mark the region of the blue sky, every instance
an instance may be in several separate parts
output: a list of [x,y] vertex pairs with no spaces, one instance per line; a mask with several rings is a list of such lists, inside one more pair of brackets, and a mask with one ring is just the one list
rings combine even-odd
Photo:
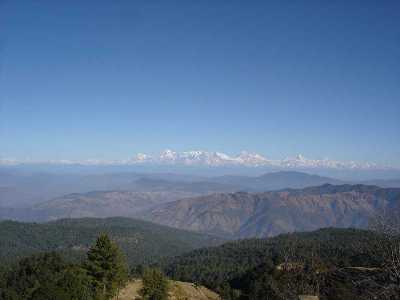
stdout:
[[343,160],[370,161],[400,166],[400,1],[395,1],[98,1],[0,1],[0,156],[21,159],[126,159],[138,152],[156,153],[166,148],[178,150],[201,149],[235,154],[241,150],[250,150],[277,159],[301,153],[310,158],[329,158]]

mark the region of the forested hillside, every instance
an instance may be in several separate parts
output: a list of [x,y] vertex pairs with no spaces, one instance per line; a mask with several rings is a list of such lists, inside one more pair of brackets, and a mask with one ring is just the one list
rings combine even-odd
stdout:
[[161,257],[174,256],[197,248],[215,245],[223,241],[214,237],[171,228],[139,220],[120,218],[96,219],[87,218],[81,219],[66,219],[42,224],[34,223],[23,223],[11,221],[0,222],[0,259],[1,263],[13,261],[28,255],[39,252],[56,251],[62,253],[65,257],[77,260],[84,256],[89,247],[100,233],[108,233],[113,240],[118,244],[126,255],[130,264],[149,263],[154,261]]
[[165,261],[164,270],[174,278],[186,281],[200,282],[207,286],[215,288],[223,283],[241,275],[262,264],[268,262],[279,264],[285,252],[289,250],[299,256],[309,256],[312,251],[318,251],[325,264],[339,266],[366,266],[379,264],[379,258],[374,255],[373,245],[380,237],[369,231],[353,229],[339,229],[329,228],[312,232],[287,234],[267,239],[248,239],[229,242],[217,247],[199,249]]
[[[169,286],[163,273],[173,280],[191,282],[188,287],[199,293],[202,284],[218,293],[223,300],[295,300],[301,294],[319,295],[321,300],[388,299],[395,300],[400,287],[398,279],[387,264],[387,249],[399,246],[398,235],[385,235],[378,231],[326,228],[314,232],[292,233],[266,239],[245,239],[190,251],[171,247],[171,242],[178,246],[183,242],[177,237],[162,240],[161,235],[185,234],[177,230],[169,231],[162,227],[123,218],[109,219],[86,219],[66,220],[45,224],[24,224],[13,222],[2,222],[3,233],[9,231],[11,235],[19,238],[11,239],[6,234],[1,246],[12,245],[14,250],[27,248],[28,235],[43,242],[36,244],[44,251],[57,250],[60,254],[47,252],[21,259],[16,265],[10,258],[14,253],[1,251],[2,255],[1,261],[11,262],[0,267],[0,285],[7,300],[28,299],[51,299],[55,295],[61,299],[108,299],[122,288],[127,280],[124,255],[129,259],[131,266],[131,277],[142,278],[146,287],[141,290],[135,289],[142,299],[149,299],[159,292],[177,292],[174,287]],[[102,256],[121,266],[119,275],[103,290],[98,271],[100,266],[105,266]],[[194,243],[185,249],[203,244],[214,244],[220,242],[200,235],[190,236],[190,232],[183,239],[191,238]],[[116,257],[107,254],[117,250],[117,244],[124,250]],[[97,240],[93,233],[107,231],[112,238],[113,242],[105,235],[99,233]],[[88,240],[93,241],[80,248],[75,243]],[[95,293],[106,293],[106,298],[98,298]],[[47,234],[49,227],[55,227],[52,236]],[[31,246],[25,254],[39,250]],[[31,230],[26,227],[22,230],[18,225],[30,226]],[[121,295],[130,291],[129,285]],[[142,235],[149,235],[147,243]],[[134,229],[138,234],[129,236]],[[128,236],[134,237],[135,241],[129,240]],[[72,256],[79,259],[73,263]]]
[[65,261],[57,252],[52,252],[36,254],[22,259],[17,263],[0,270],[0,299],[5,300],[107,300],[113,298],[126,283],[129,275],[125,255],[121,251],[115,242],[110,239],[108,235],[102,233],[90,247],[81,263],[72,263]]
[[379,234],[369,231],[350,229],[323,229],[313,232],[287,234],[268,239],[249,239],[227,243],[221,246],[196,250],[176,258],[165,261],[161,264],[164,271],[173,279],[186,281],[197,282],[217,291],[226,299],[297,299],[298,294],[320,295],[321,299],[371,299],[367,293],[373,293],[391,282],[389,273],[384,270],[384,250],[381,246],[388,242]]

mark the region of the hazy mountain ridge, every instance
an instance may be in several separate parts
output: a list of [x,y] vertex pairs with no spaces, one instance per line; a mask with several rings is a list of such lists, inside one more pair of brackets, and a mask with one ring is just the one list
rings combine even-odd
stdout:
[[[155,179],[146,177],[142,177],[132,183],[129,187],[130,190],[139,191],[182,191],[190,192],[194,194],[205,194],[215,192],[221,192],[236,191],[241,189],[241,185],[237,185],[229,183],[223,183],[217,182],[211,179],[208,181],[205,180],[188,182],[182,181],[169,180],[161,179]],[[247,187],[243,187],[244,189]]]
[[[23,202],[41,203],[41,205],[33,205],[33,209],[14,209],[9,217],[14,219],[20,210],[24,220],[35,220],[35,218],[26,218],[30,215],[40,215],[40,220],[46,212],[42,209],[46,207],[57,210],[47,215],[60,217],[79,216],[131,216],[133,212],[150,207],[157,204],[180,199],[218,192],[253,191],[263,191],[290,187],[295,188],[326,183],[336,183],[340,181],[331,178],[297,172],[275,172],[256,177],[244,176],[228,176],[207,178],[181,175],[177,174],[149,174],[125,173],[90,175],[75,175],[67,174],[63,175],[39,174],[22,174],[3,176],[3,184],[12,184],[16,187],[11,189],[6,187],[0,189],[0,207],[19,207],[18,203]],[[122,202],[122,198],[128,200],[128,194],[133,200],[126,202],[126,210],[121,210],[112,207],[112,202],[105,204],[102,194],[107,193],[111,194],[111,190],[120,195],[114,198],[118,201],[115,206]],[[87,198],[91,198],[94,206],[96,197],[99,197],[98,206],[93,207],[93,214],[88,207]],[[135,197],[142,203],[137,207],[132,207],[131,203],[135,201]],[[7,218],[7,209],[1,209],[0,217]],[[79,201],[72,200],[87,199],[86,203],[81,201],[82,206],[79,210]],[[147,207],[140,198],[150,199]],[[65,191],[71,191],[57,196],[52,196]],[[101,213],[101,204],[107,214]],[[92,190],[99,190],[102,192],[96,194]],[[56,202],[60,207],[56,208]]]
[[[95,175],[77,177],[100,185],[124,187],[126,189],[104,190],[69,194],[36,204],[28,208],[0,208],[0,219],[10,219],[28,221],[43,221],[64,218],[95,217],[112,217],[117,216],[134,217],[149,209],[164,208],[162,204],[188,198],[186,205],[194,200],[189,199],[216,193],[213,197],[220,202],[228,196],[220,195],[239,191],[252,192],[261,192],[258,196],[251,195],[245,196],[250,199],[245,203],[239,199],[245,197],[243,193],[239,193],[233,197],[237,200],[227,200],[226,206],[235,205],[242,208],[235,212],[222,210],[218,213],[213,210],[207,210],[210,206],[203,206],[204,214],[203,218],[198,219],[193,211],[181,212],[179,217],[170,212],[168,218],[162,216],[164,224],[180,227],[182,220],[192,220],[189,228],[200,230],[208,224],[215,224],[215,234],[247,236],[261,236],[265,234],[275,234],[284,231],[309,228],[316,229],[312,226],[303,224],[307,220],[286,222],[292,213],[292,209],[298,209],[291,201],[291,208],[283,209],[263,207],[264,202],[254,203],[256,197],[263,199],[263,192],[273,190],[286,190],[292,197],[316,198],[315,194],[324,194],[344,192],[355,189],[368,191],[378,188],[358,185],[343,185],[341,180],[299,172],[289,171],[281,171],[254,177],[248,176],[223,176],[208,178],[168,174],[144,174],[130,173]],[[266,217],[280,223],[276,220],[282,213],[280,225],[273,225],[269,230],[261,229],[254,231],[255,227],[262,228]],[[335,226],[336,222],[327,222],[316,221],[317,224]],[[287,201],[282,197],[274,196],[280,201]],[[266,193],[265,197],[270,199],[272,194]],[[294,221],[300,217],[293,216]],[[339,221],[338,226],[344,226]],[[205,197],[204,204],[209,197]],[[267,215],[263,211],[270,211]],[[249,209],[255,212],[250,214]],[[66,175],[69,181],[70,175]],[[232,218],[232,212],[236,217]],[[159,222],[155,217],[154,221]],[[336,185],[326,185],[327,183]],[[247,223],[243,225],[245,219]]]
[[370,185],[374,185],[379,186],[385,188],[400,188],[400,179],[385,179],[387,180],[381,179],[377,179],[375,180],[371,180],[363,181],[362,184]]
[[190,197],[198,194],[187,192],[170,191],[166,192],[162,191],[156,192],[142,192],[120,191],[97,191],[81,194],[71,194],[36,205],[32,208],[32,212],[39,216],[48,220],[64,218],[95,217],[111,217],[120,216],[131,217],[138,212],[166,202],[186,197]]
[[303,188],[309,186],[316,186],[329,183],[330,184],[342,184],[346,182],[333,178],[300,172],[292,171],[280,171],[278,172],[267,173],[260,176],[244,176],[226,175],[212,178],[213,181],[221,183],[247,187],[246,188],[251,191],[263,191],[278,190],[288,188]]
[[[199,176],[187,174],[163,173],[140,173],[131,171],[106,173],[84,173],[46,172],[11,169],[0,169],[0,207],[27,207],[73,193],[85,193],[93,191],[134,191],[141,192],[168,191],[191,192],[193,196],[216,192],[251,191],[260,191],[277,190],[287,188],[300,188],[328,183],[332,184],[357,183],[357,181],[351,180],[344,181],[329,177],[295,171],[286,171],[270,172],[256,176],[231,175],[217,176]],[[371,180],[365,183],[378,185],[382,187],[400,187],[400,180],[393,179],[391,180]],[[74,166],[70,171],[77,170]]]
[[309,231],[325,227],[355,227],[362,228],[367,226],[369,218],[379,209],[399,205],[400,199],[400,189],[384,189],[372,186],[356,185],[347,185],[335,186],[327,184],[319,187],[306,188],[302,190],[287,190],[274,192],[254,193],[248,193],[242,192],[226,194],[216,194],[189,199],[185,199],[161,205],[147,212],[144,216],[147,220],[165,225],[218,235],[222,237],[237,238],[273,236],[284,232],[301,231]]
[[128,172],[122,173],[98,174],[72,174],[25,172],[0,171],[0,207],[27,207],[69,194],[74,193],[87,193],[93,191],[107,191],[111,190],[128,191],[138,191],[143,192],[145,191],[176,190],[189,192],[196,191],[191,194],[196,195],[208,192],[207,187],[212,185],[211,191],[233,191],[232,187],[225,184],[210,183],[206,183],[202,177],[187,175],[160,173],[153,173],[149,174]]
[[28,208],[0,208],[0,219],[12,219],[30,221],[42,221],[66,218],[95,217],[114,217],[118,216],[133,217],[137,213],[167,202],[175,201],[179,199],[193,197],[218,192],[232,192],[239,189],[232,185],[201,181],[195,182],[185,182],[169,181],[161,179],[153,179],[144,177],[136,180],[127,185],[128,190],[93,191],[85,193],[75,193],[69,194],[40,203]]

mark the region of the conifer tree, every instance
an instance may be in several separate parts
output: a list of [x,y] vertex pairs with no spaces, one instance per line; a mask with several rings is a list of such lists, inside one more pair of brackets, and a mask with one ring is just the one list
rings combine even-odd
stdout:
[[98,299],[110,299],[116,294],[121,286],[126,282],[128,275],[126,260],[124,256],[116,244],[110,240],[110,239],[106,234],[102,234],[98,237],[94,246],[88,251],[87,258],[85,265],[88,275],[92,277],[94,290]]
[[145,269],[143,273],[143,288],[140,290],[141,300],[168,300],[168,280],[160,270],[156,269]]

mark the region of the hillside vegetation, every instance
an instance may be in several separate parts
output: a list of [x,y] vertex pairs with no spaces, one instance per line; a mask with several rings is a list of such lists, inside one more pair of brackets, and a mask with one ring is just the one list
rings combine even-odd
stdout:
[[[163,261],[160,265],[166,274],[175,280],[195,282],[217,291],[225,299],[239,299],[243,300],[258,299],[297,299],[297,295],[303,294],[320,295],[321,299],[329,300],[362,299],[399,299],[395,298],[368,298],[376,291],[382,292],[385,286],[392,285],[395,292],[400,290],[393,277],[381,267],[385,265],[382,245],[388,242],[380,235],[370,231],[351,229],[320,229],[314,232],[286,234],[267,239],[249,239],[226,243],[220,246],[195,250],[178,257]],[[391,287],[388,291],[393,292]]]
[[0,222],[0,261],[9,262],[28,255],[41,252],[56,251],[62,253],[66,258],[78,260],[84,257],[89,247],[100,233],[108,233],[126,254],[130,264],[140,264],[151,263],[162,257],[173,256],[198,248],[219,244],[222,240],[214,237],[167,227],[139,220],[117,217],[119,218],[97,219],[88,218],[80,219],[66,219],[42,224],[7,221]]
[[309,232],[286,234],[266,239],[246,239],[226,243],[220,246],[198,249],[184,254],[178,257],[163,261],[163,270],[174,279],[193,282],[198,282],[214,289],[226,282],[238,277],[250,270],[268,262],[279,264],[282,259],[282,255],[287,252],[289,247],[294,247],[290,251],[301,257],[306,257],[317,250],[321,259],[327,266],[344,267],[358,266],[360,267],[377,266],[381,264],[380,257],[376,255],[374,247],[379,240],[379,236],[373,232],[354,229],[339,229],[330,228]]
[[[109,299],[117,295],[122,299],[155,299],[166,300],[169,293],[169,299],[218,299],[218,295],[224,300],[297,300],[299,295],[318,295],[321,300],[387,299],[396,300],[400,292],[399,277],[394,273],[396,264],[387,265],[388,254],[387,249],[397,249],[399,244],[398,235],[385,235],[380,232],[352,229],[340,229],[328,228],[312,232],[286,234],[266,239],[249,239],[230,242],[217,246],[201,248],[175,256],[158,256],[146,261],[139,256],[134,257],[130,248],[120,252],[117,245],[118,237],[115,230],[109,232],[114,235],[113,241],[102,233],[87,249],[87,258],[79,263],[66,262],[58,253],[44,253],[22,259],[17,263],[0,271],[0,299],[14,300],[23,299],[35,300],[72,299]],[[74,228],[97,228],[103,221],[109,223],[116,222],[120,228],[131,228],[132,220],[119,218],[108,220],[73,220],[73,225],[68,225],[71,220],[63,220],[56,222],[57,226],[67,225],[68,230],[74,233]],[[125,255],[131,260],[131,282],[124,288],[127,277]],[[107,281],[102,269],[114,275],[112,281]],[[157,243],[157,235],[150,235],[150,239],[155,238],[153,246]]]

